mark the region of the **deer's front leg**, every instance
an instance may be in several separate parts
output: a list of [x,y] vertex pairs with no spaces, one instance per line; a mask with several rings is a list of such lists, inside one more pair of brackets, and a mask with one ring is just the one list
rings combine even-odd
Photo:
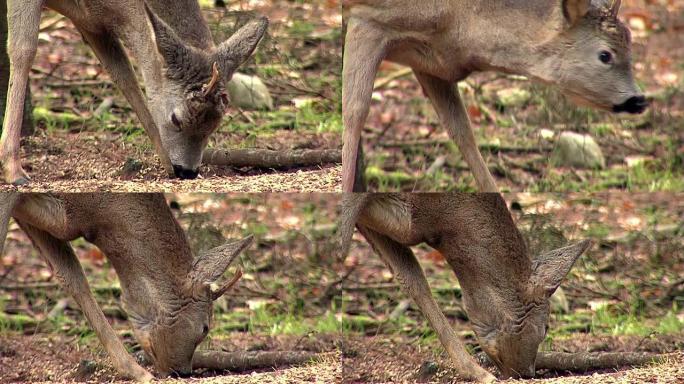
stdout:
[[10,63],[10,75],[2,134],[0,138],[0,157],[5,181],[17,185],[27,184],[29,179],[20,164],[19,150],[21,129],[23,121],[24,104],[30,69],[36,53],[38,40],[40,17],[43,0],[10,0],[7,4],[7,13],[8,31],[7,46]]
[[124,346],[111,327],[92,294],[82,268],[70,245],[35,227],[18,219],[19,225],[28,235],[47,261],[58,278],[63,289],[74,298],[112,360],[115,367],[123,376],[140,381],[148,382],[154,379],[152,375],[138,364],[133,357],[129,355]]
[[499,192],[496,184],[478,148],[467,112],[457,89],[454,84],[424,73],[414,72],[424,91],[431,101],[449,135],[457,144],[475,178],[478,187],[481,192]]
[[81,33],[111,77],[113,81],[125,96],[140,120],[143,127],[152,140],[156,152],[169,176],[174,177],[174,171],[166,151],[162,145],[159,129],[153,119],[142,91],[137,81],[136,75],[121,43],[115,36],[107,32],[96,34],[80,29]]
[[412,298],[437,334],[440,341],[451,358],[459,374],[468,379],[486,383],[495,381],[494,376],[479,366],[475,360],[467,352],[433,297],[423,271],[410,248],[398,243],[390,238],[363,226],[359,225],[359,230],[392,271],[393,275],[399,282],[404,292]]
[[348,23],[347,32],[345,38],[345,51],[343,61],[343,80],[342,99],[344,134],[343,132],[342,173],[342,184],[343,192],[361,192],[365,190],[362,173],[363,169],[362,160],[360,151],[362,130],[369,110],[375,77],[380,63],[385,55],[386,43],[382,32],[362,21],[352,18]]

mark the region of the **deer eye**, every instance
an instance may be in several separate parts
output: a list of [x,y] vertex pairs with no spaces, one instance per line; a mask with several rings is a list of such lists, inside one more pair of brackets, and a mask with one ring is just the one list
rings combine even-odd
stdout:
[[175,113],[172,113],[171,116],[172,123],[180,130],[181,128],[181,124],[177,117]]
[[203,327],[203,332],[201,333],[206,336],[208,334],[209,330],[208,324],[207,326],[206,323]]
[[613,59],[613,55],[609,52],[604,50],[599,53],[599,59],[602,63],[607,64],[611,63]]

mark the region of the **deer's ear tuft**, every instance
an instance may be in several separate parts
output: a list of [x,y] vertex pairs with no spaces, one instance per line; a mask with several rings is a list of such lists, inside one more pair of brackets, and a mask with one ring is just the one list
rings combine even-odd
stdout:
[[588,12],[591,4],[591,0],[563,0],[562,4],[563,10],[563,14],[566,20],[570,26],[576,25]]
[[157,49],[161,56],[167,68],[167,76],[173,79],[180,80],[195,77],[195,72],[204,71],[210,66],[204,55],[195,49],[185,44],[172,28],[156,15],[152,9],[145,3],[145,9],[153,29]]
[[199,283],[210,283],[214,282],[220,278],[235,258],[245,249],[251,244],[254,236],[250,235],[239,241],[222,245],[207,251],[201,253],[195,260],[192,269],[189,274],[190,279],[194,282]]
[[220,44],[215,55],[215,61],[217,62],[224,81],[229,81],[236,70],[242,64],[250,57],[256,48],[266,31],[269,23],[267,17],[261,17],[251,21],[242,27],[237,31],[226,41]]
[[533,262],[533,271],[529,281],[533,287],[538,287],[542,289],[549,298],[560,285],[563,279],[569,272],[575,262],[593,243],[589,240],[584,240],[575,244],[547,252],[537,257]]

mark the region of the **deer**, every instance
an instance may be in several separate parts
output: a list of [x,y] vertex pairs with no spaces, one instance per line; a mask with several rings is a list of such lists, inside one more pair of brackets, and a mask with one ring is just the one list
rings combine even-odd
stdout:
[[110,261],[120,280],[122,307],[126,313],[135,338],[161,378],[169,375],[186,376],[192,372],[195,349],[206,338],[211,326],[213,302],[225,294],[237,281],[241,275],[240,269],[233,277],[212,290],[211,284],[218,281],[236,257],[253,242],[251,235],[239,241],[225,244],[193,256],[187,238],[162,194],[32,194],[2,193],[0,199],[0,255],[7,235],[9,219],[13,218],[30,239],[52,270],[63,290],[75,300],[119,373],[128,378],[143,382],[151,381],[155,377],[139,364],[127,351],[106,318],[91,292],[84,272],[69,242],[82,237],[99,248]]
[[[19,153],[23,108],[30,69],[36,54],[41,13],[43,6],[53,9],[71,20],[129,103],[150,139],[168,176],[192,180],[198,176],[203,151],[211,134],[217,130],[229,104],[229,99],[225,86],[239,66],[251,56],[268,28],[268,18],[258,17],[244,25],[225,41],[216,46],[197,1],[177,1],[171,6],[163,0],[122,0],[113,2],[101,0],[9,0],[7,4],[9,33],[7,46],[11,69],[2,134],[0,138],[0,159],[5,182],[17,185],[27,184],[30,178],[21,165]],[[128,49],[140,68],[145,90],[144,94],[136,79],[136,75],[124,47]]]
[[489,71],[526,76],[534,81],[555,86],[577,104],[614,112],[641,113],[648,107],[648,101],[635,83],[631,67],[631,37],[629,29],[617,18],[621,0],[519,0],[505,1],[429,0],[425,3],[406,0],[343,0],[343,15],[346,23],[345,48],[343,60],[343,153],[342,188],[344,192],[362,192],[366,188],[362,173],[361,134],[369,111],[374,82],[381,62],[385,60],[410,67],[450,137],[457,145],[472,173],[479,192],[498,192],[497,186],[477,146],[470,120],[459,91],[454,85],[475,72]]
[[423,270],[410,247],[424,243],[440,252],[454,272],[461,287],[463,304],[480,347],[498,368],[504,377],[528,378],[534,376],[538,345],[545,339],[549,314],[549,299],[578,258],[592,245],[588,239],[530,258],[526,244],[515,224],[502,196],[496,193],[391,194],[375,193],[371,194],[346,194],[342,203],[338,230],[342,257],[346,256],[349,251],[355,226],[389,269],[405,294],[412,299],[437,335],[459,375],[465,379],[488,383],[494,381],[495,377],[479,365],[466,350],[432,295]]

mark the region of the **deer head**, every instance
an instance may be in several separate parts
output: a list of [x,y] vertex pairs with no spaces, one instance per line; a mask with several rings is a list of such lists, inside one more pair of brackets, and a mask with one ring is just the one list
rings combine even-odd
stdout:
[[536,48],[539,59],[530,71],[532,75],[549,83],[557,84],[563,93],[576,103],[616,112],[640,113],[645,110],[648,104],[644,96],[635,83],[631,66],[631,35],[629,29],[617,18],[621,0],[561,0],[562,19],[558,34],[554,38]]
[[[213,302],[227,292],[235,283],[242,273],[238,271],[234,278],[224,284],[218,289],[212,291],[210,284],[217,281],[235,258],[252,243],[253,238],[250,236],[238,242],[226,244],[202,253],[192,263],[191,268],[187,274],[178,278],[171,286],[165,284],[164,288],[152,287],[146,292],[138,292],[138,295],[147,295],[148,304],[144,313],[139,312],[127,305],[126,296],[121,299],[132,324],[135,336],[145,352],[151,359],[160,376],[170,375],[185,376],[191,373],[193,355],[197,346],[205,339],[210,329],[213,310]],[[135,308],[142,308],[139,304]]]
[[[549,313],[549,299],[558,287],[577,259],[592,244],[587,240],[545,253],[527,263],[523,262],[512,268],[503,266],[496,272],[508,283],[500,284],[488,284],[485,277],[475,289],[463,289],[463,301],[480,345],[485,352],[495,363],[504,377],[533,377],[535,373],[535,362],[539,345],[545,338]],[[516,260],[515,256],[508,257],[502,264]]]
[[162,145],[168,154],[176,176],[185,179],[191,179],[198,176],[203,151],[206,146],[210,134],[218,128],[229,102],[224,83],[229,81],[236,69],[250,57],[267,29],[268,19],[264,17],[256,19],[243,26],[227,40],[211,51],[200,50],[182,41],[174,31],[146,5],[146,10],[154,31],[156,44],[164,65],[163,86],[158,87],[158,93],[149,95],[152,115],[159,130]]

